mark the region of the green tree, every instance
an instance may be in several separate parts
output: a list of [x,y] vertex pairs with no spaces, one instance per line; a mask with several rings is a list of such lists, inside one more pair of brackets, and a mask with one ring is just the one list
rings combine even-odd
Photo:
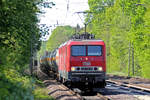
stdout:
[[55,29],[54,30],[51,35],[48,41],[47,42],[47,46],[46,44],[47,50],[49,50],[51,51],[57,48],[63,43],[70,39],[71,35],[75,32],[75,29],[70,26],[59,26]]
[[[31,42],[34,47],[34,49],[38,49],[40,47],[35,47],[35,44],[40,44],[39,40],[40,36],[39,31],[37,24],[38,20],[36,14],[39,11],[35,4],[35,1],[33,0],[22,1],[20,0],[13,0],[11,1],[7,0],[3,0],[2,2],[1,0],[0,11],[0,34],[0,46],[2,55],[7,58],[7,63],[11,62],[13,64],[16,66],[17,65],[23,65],[28,63],[29,61],[31,44]],[[4,62],[2,58],[1,60],[3,62]],[[32,43],[31,41],[32,39]],[[5,54],[7,55],[4,55]]]
[[[107,68],[108,72],[121,72],[127,74],[130,72],[129,74],[132,75],[138,75],[140,76],[149,78],[148,76],[150,75],[148,72],[150,71],[148,67],[148,64],[150,64],[149,59],[150,54],[149,37],[149,15],[148,17],[149,11],[149,7],[150,1],[144,0],[94,0],[90,0],[88,1],[90,9],[89,13],[90,12],[94,12],[92,14],[93,18],[92,19],[91,24],[89,24],[88,28],[90,28],[92,33],[95,33],[96,37],[101,39],[105,41],[107,49]],[[131,44],[130,53],[130,58],[129,55],[129,44]],[[130,64],[130,69],[128,68],[129,66]],[[88,16],[86,20],[88,20]]]
[[41,35],[39,31],[40,30],[37,23],[39,22],[37,16],[37,14],[41,12],[40,11],[37,6],[37,4],[41,4],[43,2],[40,0],[0,0],[0,100],[22,100],[24,99],[33,100],[34,98],[32,93],[33,89],[32,83],[28,77],[21,76],[24,74],[22,73],[17,73],[19,72],[23,72],[24,67],[25,69],[29,64],[29,59],[32,55],[31,50],[32,47],[33,51],[38,50],[39,50],[41,42],[40,41],[40,37]]

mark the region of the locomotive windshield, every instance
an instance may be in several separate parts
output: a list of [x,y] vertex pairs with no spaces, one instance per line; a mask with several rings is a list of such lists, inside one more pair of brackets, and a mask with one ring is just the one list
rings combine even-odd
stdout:
[[73,56],[86,56],[86,46],[73,46],[71,47],[72,55]]
[[81,45],[79,46],[72,46],[71,48],[71,52],[72,56],[101,56],[102,54],[102,46],[98,46],[90,45],[84,46],[86,45],[82,46]]
[[100,46],[87,46],[87,55],[90,56],[101,56],[102,54],[102,47]]

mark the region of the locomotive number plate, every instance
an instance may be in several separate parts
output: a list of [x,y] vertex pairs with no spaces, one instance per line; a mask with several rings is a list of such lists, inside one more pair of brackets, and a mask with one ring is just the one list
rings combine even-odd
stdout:
[[91,62],[83,62],[83,65],[86,66],[87,65],[91,65]]

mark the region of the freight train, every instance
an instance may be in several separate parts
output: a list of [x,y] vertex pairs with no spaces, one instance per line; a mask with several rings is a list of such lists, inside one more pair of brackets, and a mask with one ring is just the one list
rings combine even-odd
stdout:
[[73,87],[84,87],[86,86],[92,88],[104,88],[106,84],[105,82],[106,66],[106,53],[105,44],[103,40],[98,40],[94,39],[94,35],[90,34],[83,34],[79,35],[75,35],[68,41],[59,46],[58,48],[51,52],[47,51],[40,59],[40,67],[42,71],[48,74],[49,74],[50,71],[54,73],[52,74],[55,74],[58,80],[64,83],[66,83]]

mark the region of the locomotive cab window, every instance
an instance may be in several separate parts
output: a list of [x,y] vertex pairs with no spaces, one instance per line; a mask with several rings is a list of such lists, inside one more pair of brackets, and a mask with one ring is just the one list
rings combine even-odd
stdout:
[[86,46],[72,46],[71,48],[71,52],[72,56],[86,56]]
[[74,56],[101,56],[102,54],[102,46],[98,45],[100,46],[89,45],[85,46],[86,45],[83,46],[79,45],[81,46],[77,45],[75,45],[71,47],[71,55]]
[[102,54],[102,46],[87,46],[87,55],[90,56],[101,56]]

